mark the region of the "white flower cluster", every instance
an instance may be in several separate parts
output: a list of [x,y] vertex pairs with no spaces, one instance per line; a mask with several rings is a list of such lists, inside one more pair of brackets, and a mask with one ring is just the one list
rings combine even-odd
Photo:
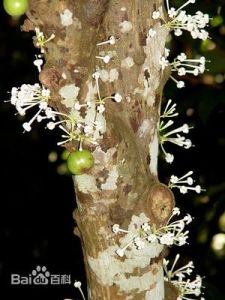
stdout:
[[12,105],[14,105],[16,109],[21,116],[24,116],[28,110],[38,106],[38,110],[35,114],[30,120],[31,121],[23,123],[23,127],[25,131],[30,131],[32,123],[36,120],[39,122],[43,119],[42,113],[43,114],[48,117],[48,104],[50,97],[50,91],[44,87],[40,86],[41,85],[37,83],[33,85],[28,84],[24,84],[20,87],[19,88],[15,87],[12,88],[11,93],[11,97],[10,101]]
[[179,76],[183,76],[187,74],[193,74],[194,76],[198,76],[199,74],[203,74],[205,71],[205,64],[206,60],[205,57],[201,57],[196,59],[188,59],[185,53],[180,53],[182,54],[178,55],[176,59],[171,63],[170,64],[172,68],[171,71],[176,72]]
[[[94,138],[95,132],[100,132],[102,129],[102,124],[98,119],[97,121],[97,116],[103,114],[105,110],[105,102],[110,99],[118,103],[122,100],[121,94],[116,93],[115,95],[102,98],[100,95],[99,82],[100,75],[97,71],[92,75],[95,80],[97,93],[97,99],[86,103],[80,104],[79,101],[76,101],[73,109],[69,115],[57,112],[52,110],[52,120],[47,124],[47,128],[51,130],[58,126],[64,132],[62,136],[63,140],[57,143],[59,145],[63,145],[69,142],[75,141],[79,141],[79,149],[82,150],[82,142],[85,141],[89,143],[98,144]],[[94,113],[95,115],[92,122],[88,121],[81,117],[79,113],[83,108],[90,109],[94,108]],[[57,121],[56,116],[60,117],[62,120]]]
[[[11,95],[11,103],[15,106],[17,110],[20,115],[25,115],[28,109],[32,109],[38,106],[38,110],[29,122],[23,123],[23,127],[25,131],[30,131],[32,123],[36,120],[40,122],[46,119],[48,120],[47,127],[50,131],[58,127],[63,131],[62,140],[56,144],[63,145],[69,142],[75,141],[79,141],[80,145],[80,150],[82,147],[82,143],[84,140],[91,143],[97,144],[93,136],[95,131],[101,131],[102,127],[101,122],[96,119],[93,122],[83,119],[77,112],[84,106],[92,105],[90,104],[81,105],[77,102],[76,102],[73,110],[68,114],[58,112],[49,107],[48,104],[50,97],[50,91],[42,87],[38,84],[31,85],[27,85],[23,84],[20,88],[12,88]],[[102,114],[105,109],[104,103],[106,99],[110,98],[116,101],[120,101],[120,97],[117,93],[116,95],[102,99],[98,99],[96,102],[96,114]]]
[[[38,107],[38,110],[30,120],[31,121],[23,123],[24,130],[28,132],[31,131],[33,122],[35,121],[40,122],[46,119],[48,121],[47,126],[48,130],[53,130],[58,126],[63,132],[62,137],[64,139],[56,144],[61,145],[74,141],[79,141],[81,149],[83,140],[96,144],[93,135],[96,130],[100,131],[103,125],[97,120],[89,123],[82,118],[78,118],[72,111],[69,116],[68,114],[62,113],[55,111],[48,106],[50,98],[50,91],[37,83],[33,85],[27,84],[23,84],[20,88],[13,87],[11,91],[11,97],[10,101],[16,108],[19,114],[24,117],[28,110]],[[60,120],[55,119],[58,117]]]
[[[172,212],[171,216],[168,221],[167,224],[161,227],[157,228],[153,225],[151,227],[149,223],[142,224],[140,228],[137,228],[137,231],[132,240],[127,244],[121,248],[121,247],[116,250],[117,255],[123,257],[127,248],[133,244],[138,250],[142,249],[149,243],[158,243],[162,245],[172,246],[173,245],[181,246],[187,243],[188,231],[184,231],[185,225],[189,224],[192,220],[192,217],[188,214],[182,219],[171,222],[171,219],[176,215],[180,214],[179,208],[175,207]],[[125,233],[129,233],[129,231],[120,228],[119,224],[114,224],[112,227],[112,231],[117,234],[118,232]]]
[[187,13],[183,8],[187,6],[187,5],[191,3],[194,4],[196,0],[189,0],[185,2],[182,6],[177,9],[174,8],[169,6],[169,0],[166,0],[168,15],[170,19],[165,25],[171,30],[174,30],[174,34],[177,36],[181,36],[183,33],[183,31],[187,31],[191,33],[192,38],[196,39],[198,38],[202,40],[206,40],[208,37],[208,33],[204,28],[208,25],[209,21],[209,16],[208,14],[204,14],[200,11],[198,11],[193,15],[187,14]]
[[209,36],[208,32],[204,28],[209,24],[209,15],[205,14],[200,11],[198,11],[193,15],[188,14],[184,9],[190,3],[194,4],[196,0],[190,0],[186,1],[183,5],[176,9],[174,7],[170,7],[169,0],[166,0],[167,11],[169,17],[169,21],[166,21],[159,10],[154,11],[152,14],[152,19],[156,20],[160,19],[164,24],[161,26],[164,26],[170,30],[173,30],[176,36],[181,36],[184,31],[190,32],[193,39],[197,39],[206,40]]
[[176,176],[172,175],[170,178],[168,186],[172,189],[174,188],[178,188],[180,192],[180,193],[185,194],[190,190],[192,190],[199,194],[199,192],[200,194],[203,190],[200,185],[196,185],[194,188],[193,185],[194,181],[192,177],[190,177],[193,173],[193,171],[189,171],[188,173],[179,178]]
[[[194,267],[193,262],[191,261],[186,265],[178,269],[174,270],[176,264],[180,256],[181,255],[177,254],[171,268],[169,269],[168,270],[169,260],[164,259],[163,261],[163,265],[165,274],[164,280],[169,282],[175,286],[178,292],[178,296],[177,300],[194,300],[193,296],[198,298],[201,294],[202,283],[202,279],[198,274],[194,280],[187,279],[186,277],[191,275],[193,271]],[[204,300],[206,298],[201,297],[200,300]]]
[[[163,56],[159,59],[159,63],[161,67],[162,70],[169,66],[171,67],[171,72],[176,72],[179,76],[183,76],[187,74],[192,74],[195,76],[197,76],[204,73],[205,71],[205,66],[206,60],[203,56],[199,58],[193,59],[188,59],[185,53],[181,53],[175,58],[173,62],[169,62],[168,58],[170,51],[166,47],[164,56]],[[170,77],[176,84],[178,88],[182,88],[185,86],[184,81],[175,79],[172,75]]]
[[[51,121],[47,123],[47,127],[50,131],[54,129],[58,126],[63,132],[62,136],[62,141],[58,142],[57,145],[60,146],[65,145],[65,144],[70,142],[77,141],[79,142],[79,149],[82,150],[82,143],[85,141],[90,143],[97,144],[93,136],[95,131],[100,131],[102,128],[102,124],[98,121],[91,122],[87,123],[84,119],[80,117],[78,119],[77,115],[72,112],[69,115],[62,113],[57,112],[51,109],[51,112],[48,114],[51,114]],[[56,120],[56,116],[60,118],[60,121]]]
[[[183,125],[168,132],[168,128],[172,126],[175,122],[173,120],[169,120],[165,122],[164,120],[161,120],[159,126],[159,141],[161,149],[163,152],[165,156],[165,160],[169,163],[173,162],[174,158],[173,154],[166,152],[164,145],[165,142],[171,142],[169,143],[175,144],[186,149],[189,149],[192,145],[192,143],[190,139],[186,139],[183,135],[180,135],[180,133],[187,134],[189,133],[189,130],[193,127],[191,127],[187,124],[183,124]],[[179,114],[176,112],[176,104],[172,104],[171,98],[168,102],[164,111],[160,117],[160,119],[167,118],[172,118],[177,116]]]

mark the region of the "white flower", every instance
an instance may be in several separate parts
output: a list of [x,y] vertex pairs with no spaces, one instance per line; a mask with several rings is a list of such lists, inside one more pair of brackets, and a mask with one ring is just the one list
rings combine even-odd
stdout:
[[116,40],[114,36],[110,36],[108,40],[103,42],[97,43],[97,46],[99,46],[107,44],[114,45],[116,41]]
[[116,93],[114,97],[111,98],[114,98],[115,101],[119,103],[120,101],[121,103],[122,97],[119,93]]
[[55,38],[55,34],[50,34],[52,35],[48,38],[45,38],[43,32],[41,32],[39,28],[36,27],[35,30],[36,34],[36,38],[35,45],[41,49],[41,53],[45,53],[45,49],[44,48],[46,43],[50,41]]
[[165,48],[164,52],[165,50],[165,57],[168,57],[170,53],[170,49],[169,48]]
[[170,153],[165,153],[165,159],[167,163],[172,163],[174,160],[174,155],[173,155]]
[[41,67],[43,64],[43,59],[39,58],[41,57],[36,57],[36,58],[33,63],[34,63],[34,65],[38,68],[39,74],[41,71]]
[[145,243],[144,240],[139,237],[135,237],[134,240],[134,244],[138,250],[143,249],[145,247]]
[[170,18],[174,18],[177,14],[176,10],[174,10],[176,9],[172,7],[168,10],[168,14]]
[[182,68],[178,68],[178,74],[179,76],[183,76],[186,75],[186,71],[184,67],[180,67]]
[[178,28],[179,29],[175,29],[174,32],[174,34],[177,36],[181,36],[183,34],[182,30]]
[[22,123],[24,124],[22,125],[25,131],[29,132],[30,130],[31,132],[31,127],[29,123],[28,122],[24,122],[26,123]]
[[174,207],[172,213],[173,217],[175,215],[180,215],[180,209],[178,207]]
[[113,234],[114,232],[116,234],[120,232],[127,233],[129,232],[126,230],[121,229],[119,225],[120,224],[114,224],[112,227]]
[[186,54],[184,53],[179,53],[181,54],[177,56],[177,59],[182,62],[186,60],[187,58]]
[[150,225],[147,223],[143,223],[145,224],[142,224],[141,228],[146,232],[150,230]]
[[116,250],[116,254],[121,257],[125,256],[123,255],[125,254],[123,249],[119,248]]
[[161,244],[169,246],[173,245],[174,241],[174,234],[170,232],[168,232],[161,236],[159,240]]
[[192,218],[190,214],[188,214],[183,218],[185,219],[183,219],[186,224],[188,224],[192,222]]
[[92,77],[96,80],[100,78],[100,73],[96,71],[96,73],[95,71],[92,75]]
[[101,104],[97,106],[97,110],[99,113],[103,113],[105,110],[105,106],[102,104]]
[[170,183],[176,184],[179,180],[177,176],[172,175],[170,179]]
[[148,32],[148,36],[152,38],[156,36],[156,31],[154,29],[150,28]]
[[152,16],[152,18],[156,20],[160,18],[161,14],[160,15],[160,11],[153,11]]
[[81,295],[83,300],[85,300],[85,297],[81,287],[81,282],[79,281],[75,281],[74,283],[74,287],[78,289]]
[[118,233],[120,231],[120,227],[119,224],[115,224],[112,226],[112,230],[114,233]]
[[185,85],[184,81],[177,81],[177,88],[180,88],[178,89],[185,87]]
[[165,58],[167,57],[162,56],[159,61],[159,63],[161,67],[162,71],[163,70],[168,66],[169,66],[169,61]]
[[75,110],[79,111],[81,108],[82,107],[78,101],[74,103],[76,104],[74,106]]
[[111,58],[109,55],[104,55],[106,56],[96,56],[96,58],[100,59],[106,64],[108,64]]
[[147,237],[147,241],[153,243],[157,241],[157,236],[154,234],[149,234]]
[[80,288],[81,286],[81,282],[80,281],[76,281],[75,280],[74,285],[76,288]]
[[47,124],[47,128],[50,130],[56,129],[55,128],[55,123],[54,122],[50,122]]
[[94,129],[93,125],[84,125],[83,129],[85,134],[93,134],[94,133]]

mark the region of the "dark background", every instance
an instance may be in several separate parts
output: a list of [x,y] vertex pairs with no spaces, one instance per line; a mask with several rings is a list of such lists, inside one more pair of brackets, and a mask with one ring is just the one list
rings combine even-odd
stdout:
[[[9,92],[13,86],[19,86],[24,83],[36,83],[39,77],[33,63],[34,55],[39,53],[33,47],[31,34],[21,33],[20,29],[23,19],[13,20],[0,8],[0,146],[1,156],[0,232],[0,299],[48,299],[61,300],[65,298],[81,299],[77,291],[71,285],[46,287],[34,286],[30,288],[26,286],[12,287],[10,283],[10,274],[15,273],[27,275],[38,265],[45,265],[52,274],[70,274],[74,282],[75,278],[84,282],[84,271],[79,240],[73,233],[74,223],[72,215],[75,205],[72,181],[66,172],[62,149],[56,147],[58,132],[47,132],[43,126],[35,125],[30,133],[23,134],[22,123],[18,116],[14,116],[15,110],[9,103],[3,102],[11,97]],[[175,162],[170,166],[160,159],[159,176],[161,181],[167,183],[171,174],[182,176],[186,171],[194,170],[196,179],[207,191],[197,196],[194,192],[184,196],[175,192],[177,203],[184,213],[188,212],[195,218],[190,228],[189,244],[181,248],[174,247],[171,251],[170,258],[178,252],[182,254],[181,264],[193,259],[196,266],[196,272],[204,276],[205,296],[207,300],[220,300],[225,299],[225,146],[225,7],[224,1],[209,1],[205,0],[189,6],[188,11],[195,11],[199,9],[213,17],[209,31],[211,39],[206,42],[194,41],[186,34],[170,43],[173,57],[183,51],[194,57],[198,52],[212,62],[207,64],[208,71],[201,77],[186,77],[186,89],[178,90],[172,82],[168,82],[165,91],[165,96],[176,101],[180,114],[176,124],[187,122],[195,127],[190,135],[195,147],[188,150],[173,146],[171,151],[175,154]],[[185,1],[174,1],[178,5]]]

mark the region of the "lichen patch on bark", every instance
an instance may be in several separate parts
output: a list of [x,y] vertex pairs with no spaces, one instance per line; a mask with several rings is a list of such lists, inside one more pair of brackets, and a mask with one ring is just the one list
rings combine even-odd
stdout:
[[78,188],[79,191],[86,194],[91,193],[97,192],[98,190],[96,183],[96,180],[94,176],[86,174],[81,174],[83,175],[78,175],[76,176],[76,180]]
[[67,107],[65,108],[73,108],[78,95],[80,90],[81,89],[74,84],[68,84],[70,85],[66,85],[59,90],[59,92],[60,96],[65,100],[60,101]]
[[117,168],[117,166],[113,166],[113,167],[109,174],[108,173],[108,177],[106,181],[106,182],[101,185],[101,189],[104,190],[116,190],[117,188],[117,182],[119,175]]

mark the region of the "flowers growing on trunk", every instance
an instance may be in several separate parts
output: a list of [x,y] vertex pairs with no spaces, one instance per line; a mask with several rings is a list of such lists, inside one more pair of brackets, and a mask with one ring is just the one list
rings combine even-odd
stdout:
[[36,35],[35,39],[35,43],[36,47],[40,48],[41,52],[41,53],[45,53],[45,47],[46,43],[47,43],[53,39],[55,38],[55,34],[50,34],[52,35],[48,38],[45,37],[43,32],[41,32],[39,28],[36,27],[35,30]]
[[[125,256],[125,252],[128,247],[133,246],[139,250],[145,248],[148,243],[158,243],[162,245],[172,246],[173,245],[181,246],[187,243],[187,240],[189,231],[184,230],[186,225],[192,221],[192,217],[188,214],[180,220],[172,221],[173,217],[180,214],[179,208],[175,207],[172,212],[171,216],[167,222],[164,226],[158,228],[153,224],[148,223],[144,223],[138,228],[137,228],[136,232],[131,240],[125,245],[120,246],[116,251],[116,254],[121,257]],[[120,233],[125,234],[130,232],[120,228],[119,224],[113,224],[112,229],[113,233],[118,234]]]
[[[165,51],[164,56],[163,56],[159,59],[159,63],[163,72],[164,68],[170,67],[171,72],[176,72],[179,77],[184,76],[188,74],[193,74],[191,75],[197,76],[204,73],[205,71],[205,66],[206,60],[203,56],[199,58],[191,59],[187,58],[186,54],[182,52],[171,62],[168,59],[170,53],[169,49],[165,49]],[[176,84],[178,88],[182,88],[186,85],[185,84],[183,80],[177,80],[174,76],[170,75],[170,77]]]
[[154,11],[152,14],[152,20],[159,20],[163,23],[162,25],[169,29],[167,30],[174,31],[175,36],[181,36],[185,31],[190,33],[193,39],[197,39],[206,40],[209,36],[208,32],[204,29],[209,25],[209,15],[199,11],[192,15],[187,13],[184,9],[190,4],[194,4],[196,0],[188,0],[182,5],[178,8],[171,7],[169,1],[170,0],[166,0],[166,6],[168,17],[167,19],[164,18],[163,13],[159,10]]
[[[178,292],[178,296],[177,300],[193,300],[200,296],[201,294],[202,282],[202,278],[198,275],[192,280],[188,278],[187,277],[191,275],[193,271],[194,267],[194,265],[192,261],[191,261],[184,266],[177,269],[175,269],[175,267],[181,255],[177,254],[171,267],[169,268],[170,261],[165,259],[163,259],[163,266],[165,275],[164,277],[165,281],[167,281],[173,284],[176,288]],[[201,297],[200,300],[204,300],[206,298]]]
[[23,122],[23,127],[25,131],[30,131],[33,123],[36,119],[39,123],[42,119],[42,114],[46,115],[46,112],[48,108],[48,103],[50,99],[50,90],[49,90],[37,83],[32,85],[30,84],[24,84],[20,87],[13,87],[11,91],[11,97],[10,101],[12,105],[14,105],[16,109],[21,116],[25,116],[28,110],[30,110],[37,107],[39,109],[38,110],[31,119],[27,122]]
[[180,193],[185,194],[189,192],[187,191],[194,191],[199,194],[199,192],[200,194],[203,190],[200,185],[193,186],[194,181],[192,177],[191,176],[193,173],[193,171],[190,171],[186,173],[186,174],[179,178],[173,174],[170,178],[168,185],[171,189],[175,188],[179,189]]
[[174,121],[170,119],[167,121],[164,120],[168,118],[173,118],[177,116],[178,114],[176,111],[176,104],[172,104],[172,100],[170,99],[167,104],[165,109],[161,115],[160,120],[158,132],[159,136],[159,141],[161,149],[164,154],[166,162],[171,163],[173,162],[174,158],[173,154],[167,152],[164,146],[166,142],[170,143],[175,144],[186,149],[189,149],[192,145],[192,144],[191,140],[186,138],[185,136],[180,134],[188,134],[190,129],[193,128],[187,124],[183,124],[182,126],[168,130],[174,123]]
[[166,5],[169,18],[169,21],[165,21],[165,26],[171,30],[173,30],[175,35],[177,36],[181,36],[182,35],[184,31],[186,31],[190,33],[193,39],[197,39],[206,40],[208,37],[208,33],[204,28],[208,25],[209,21],[209,15],[205,14],[200,11],[198,11],[193,15],[188,14],[184,9],[184,8],[190,4],[194,4],[196,0],[190,0],[186,1],[183,5],[176,9],[174,7],[170,7],[169,0],[166,0]]

